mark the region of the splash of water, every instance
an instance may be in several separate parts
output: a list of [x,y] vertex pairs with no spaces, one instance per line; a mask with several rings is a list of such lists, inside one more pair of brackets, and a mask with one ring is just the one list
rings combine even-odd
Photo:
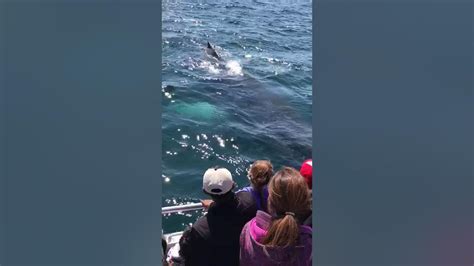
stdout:
[[212,63],[208,61],[203,61],[199,64],[199,68],[207,70],[209,73],[214,74],[219,74],[221,72],[217,63],[215,64]]
[[226,64],[227,74],[233,76],[243,76],[242,67],[238,61],[234,60],[229,60]]

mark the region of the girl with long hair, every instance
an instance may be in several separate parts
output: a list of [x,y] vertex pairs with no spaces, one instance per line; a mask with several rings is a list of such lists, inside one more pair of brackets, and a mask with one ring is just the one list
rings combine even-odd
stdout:
[[311,211],[311,206],[310,195],[307,183],[297,170],[289,167],[284,167],[271,178],[268,187],[269,194],[268,201],[268,214],[262,211],[258,211],[256,217],[249,221],[243,228],[240,238],[240,265],[256,265],[260,266],[281,265],[304,266],[312,264],[312,228],[301,224]]

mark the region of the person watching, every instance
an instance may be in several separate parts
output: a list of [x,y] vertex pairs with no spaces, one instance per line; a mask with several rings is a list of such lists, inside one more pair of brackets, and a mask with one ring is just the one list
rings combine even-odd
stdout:
[[305,180],[295,168],[284,167],[271,178],[268,188],[269,192],[268,205],[269,213],[258,211],[256,217],[249,221],[243,228],[240,238],[240,265],[245,266],[249,266],[256,265],[261,266],[280,265],[305,266],[312,265],[312,228],[301,224],[311,210],[309,189]]
[[225,265],[239,265],[239,236],[244,225],[256,215],[257,208],[251,193],[247,192],[234,193],[233,190],[236,186],[232,178],[230,171],[225,168],[216,166],[207,170],[204,174],[203,179],[203,192],[211,197],[213,202],[209,206],[207,214],[201,217],[189,228],[184,233],[180,240],[180,249],[179,254],[184,260],[186,266],[200,265],[204,266]]

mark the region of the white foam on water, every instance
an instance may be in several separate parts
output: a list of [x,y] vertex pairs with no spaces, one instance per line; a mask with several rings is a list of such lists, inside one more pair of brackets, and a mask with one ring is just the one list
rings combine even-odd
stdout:
[[221,72],[219,68],[218,69],[218,64],[215,65],[209,61],[203,61],[199,64],[199,68],[207,70],[209,73],[214,74],[219,74]]
[[210,65],[208,69],[211,74],[219,74],[220,72],[220,70],[213,65]]
[[230,60],[226,63],[226,67],[228,75],[237,76],[243,76],[242,67],[238,61],[234,60]]

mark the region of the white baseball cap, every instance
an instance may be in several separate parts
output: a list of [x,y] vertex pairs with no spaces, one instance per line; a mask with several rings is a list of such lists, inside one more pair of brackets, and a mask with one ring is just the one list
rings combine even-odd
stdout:
[[231,173],[228,169],[224,168],[220,168],[216,167],[217,168],[211,168],[207,170],[204,174],[203,179],[203,188],[207,193],[216,195],[220,195],[224,194],[228,192],[233,188],[234,184]]

